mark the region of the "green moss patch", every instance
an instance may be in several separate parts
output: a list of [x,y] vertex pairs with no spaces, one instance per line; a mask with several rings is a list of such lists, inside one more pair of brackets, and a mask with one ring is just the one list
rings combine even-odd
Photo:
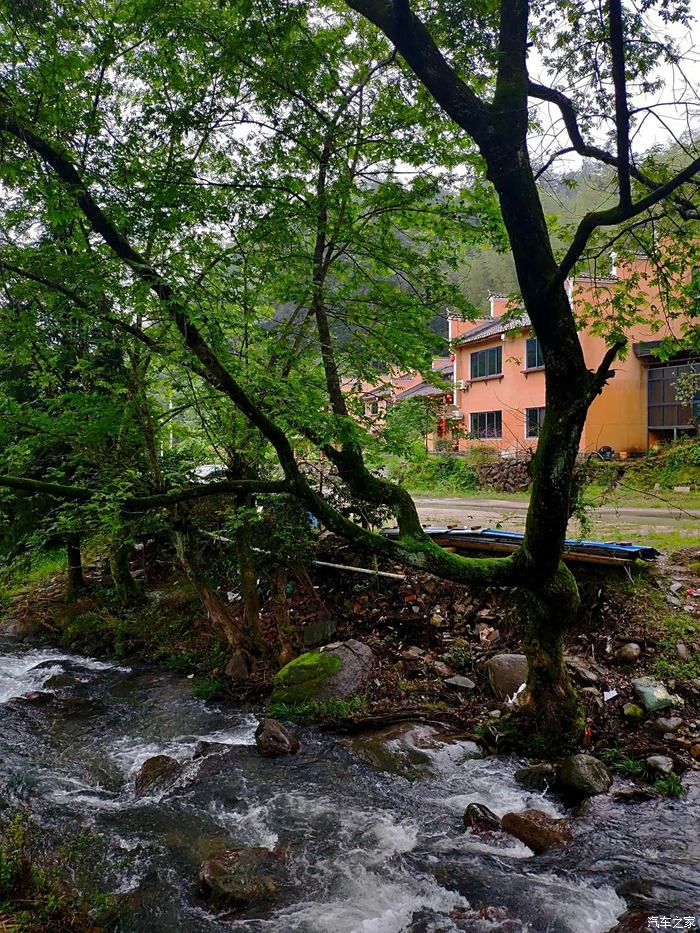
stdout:
[[274,677],[273,703],[300,704],[316,700],[321,687],[326,680],[341,669],[342,663],[338,656],[329,652],[322,652],[317,650],[303,654],[286,665]]

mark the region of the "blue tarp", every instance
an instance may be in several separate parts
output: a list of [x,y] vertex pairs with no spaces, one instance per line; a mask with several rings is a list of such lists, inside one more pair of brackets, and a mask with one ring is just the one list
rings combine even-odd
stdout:
[[[658,555],[658,551],[652,547],[628,543],[608,542],[585,539],[565,539],[565,550],[569,552],[605,556],[628,560],[654,560]],[[458,528],[434,525],[425,527],[426,533],[433,537],[447,537],[454,540],[454,546],[458,547],[460,540],[478,541],[483,540],[488,550],[488,542],[510,543],[515,547],[521,543],[524,537],[522,533],[491,529],[478,529]],[[381,533],[388,537],[398,537],[398,528],[384,528]]]

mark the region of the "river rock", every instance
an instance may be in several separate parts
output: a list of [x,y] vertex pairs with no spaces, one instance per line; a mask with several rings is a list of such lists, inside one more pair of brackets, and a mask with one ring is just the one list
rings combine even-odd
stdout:
[[561,789],[575,798],[580,800],[590,796],[606,793],[612,785],[612,777],[604,764],[593,756],[583,753],[568,756],[561,764],[558,776],[558,783]]
[[488,832],[499,831],[501,828],[501,821],[496,814],[483,804],[477,802],[473,802],[467,805],[463,817],[463,822],[465,829],[471,829],[477,832]]
[[679,659],[684,660],[690,660],[692,657],[692,652],[688,646],[682,641],[678,641],[676,644],[676,652]]
[[660,717],[654,721],[653,727],[655,731],[664,734],[677,732],[683,726],[683,718],[673,716],[671,717]]
[[448,678],[444,681],[446,685],[451,686],[460,691],[470,691],[476,688],[476,684],[469,678],[462,675],[455,675]]
[[521,841],[537,854],[544,852],[553,846],[565,844],[571,841],[572,837],[571,830],[566,820],[560,819],[555,819],[536,809],[529,809],[524,811],[506,813],[501,821],[501,828]]
[[375,660],[374,653],[370,647],[354,639],[333,643],[321,649],[304,653],[284,666],[274,677],[273,702],[300,703],[317,700],[344,699],[354,694],[365,684],[371,673]]
[[261,756],[269,758],[296,754],[301,746],[297,737],[280,723],[273,719],[265,718],[260,721],[255,733],[255,740],[258,751]]
[[544,762],[518,769],[514,775],[515,780],[527,787],[535,790],[542,791],[546,790],[556,782],[556,768],[550,763]]
[[226,850],[203,862],[200,867],[198,877],[201,890],[216,906],[226,907],[239,911],[268,902],[286,880],[286,876],[283,858],[277,853],[261,846]]
[[498,698],[505,698],[513,695],[527,679],[527,658],[521,654],[499,654],[490,658],[485,664],[491,687]]
[[652,712],[671,707],[674,703],[674,699],[663,684],[650,677],[641,677],[632,681],[632,685],[647,711]]
[[640,659],[642,652],[640,645],[634,642],[630,642],[623,645],[618,652],[618,657],[621,662],[628,664],[634,664]]
[[135,776],[135,791],[138,798],[156,789],[161,789],[173,783],[181,771],[180,763],[169,755],[157,755],[146,760]]
[[655,755],[647,757],[646,763],[649,768],[665,777],[669,775],[673,770],[674,763],[670,757],[662,755]]

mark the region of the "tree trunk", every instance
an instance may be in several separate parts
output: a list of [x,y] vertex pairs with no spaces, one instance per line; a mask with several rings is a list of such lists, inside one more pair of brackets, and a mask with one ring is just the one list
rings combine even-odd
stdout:
[[[260,601],[254,557],[252,549],[250,523],[243,511],[240,523],[237,527],[235,533],[236,550],[243,607],[244,625],[247,631],[254,635],[256,633],[261,636],[260,627]],[[236,502],[244,508],[250,506],[250,501],[246,498]]]
[[68,599],[73,599],[87,588],[83,573],[80,539],[79,533],[75,532],[68,535],[66,539],[67,565],[67,595]]
[[566,669],[563,654],[564,637],[575,617],[580,601],[576,582],[568,568],[562,562],[552,579],[532,589],[520,588],[516,598],[516,608],[524,627],[523,645],[528,661],[528,677],[526,690],[520,704],[532,717],[535,733],[544,737],[550,742],[554,739],[559,742],[569,737],[577,737],[583,728],[584,718]]
[[241,619],[228,603],[221,598],[211,584],[198,556],[189,528],[182,524],[176,530],[176,550],[179,561],[187,577],[195,587],[209,618],[224,636],[234,652],[242,654],[250,668],[250,663],[261,660],[265,662],[269,659],[270,650],[265,640],[257,617],[251,626],[251,619]]
[[286,568],[279,565],[274,571],[272,576],[273,592],[272,609],[281,650],[279,661],[282,666],[297,656],[295,630],[290,618],[287,602],[287,590],[288,576]]
[[138,583],[132,575],[130,567],[131,544],[119,535],[112,544],[109,556],[109,565],[113,583],[120,601],[125,604],[135,603],[142,595],[142,591]]

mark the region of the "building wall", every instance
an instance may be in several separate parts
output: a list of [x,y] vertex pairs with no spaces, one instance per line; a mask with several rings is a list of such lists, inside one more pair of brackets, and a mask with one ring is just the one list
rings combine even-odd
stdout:
[[[462,450],[478,444],[487,444],[503,451],[514,452],[535,447],[538,440],[525,438],[525,409],[545,406],[545,380],[543,371],[525,371],[525,341],[531,332],[520,330],[455,348],[456,403],[464,413],[464,429],[468,432],[471,426],[470,416],[474,412],[502,410],[502,439],[466,440],[459,445]],[[615,376],[608,383],[604,391],[591,405],[581,441],[581,450],[592,452],[603,446],[611,446],[615,451],[645,451],[647,446],[647,368],[634,356],[632,343],[661,339],[672,333],[668,324],[654,330],[649,323],[640,323],[627,328],[628,344],[626,359],[614,362]],[[612,314],[612,298],[621,281],[633,272],[644,274],[644,262],[640,260],[629,267],[618,270],[617,278],[592,280],[576,279],[570,287],[575,313],[583,313],[587,303],[598,305],[604,313],[609,308]],[[503,372],[501,376],[470,380],[470,353],[502,345]],[[608,349],[604,338],[584,329],[579,335],[587,367],[596,370]],[[494,296],[491,303],[492,317],[499,317],[507,308],[506,298]],[[642,278],[637,287],[646,293],[646,300],[651,308],[656,304],[656,298]],[[458,389],[460,380],[465,380],[466,390]]]

